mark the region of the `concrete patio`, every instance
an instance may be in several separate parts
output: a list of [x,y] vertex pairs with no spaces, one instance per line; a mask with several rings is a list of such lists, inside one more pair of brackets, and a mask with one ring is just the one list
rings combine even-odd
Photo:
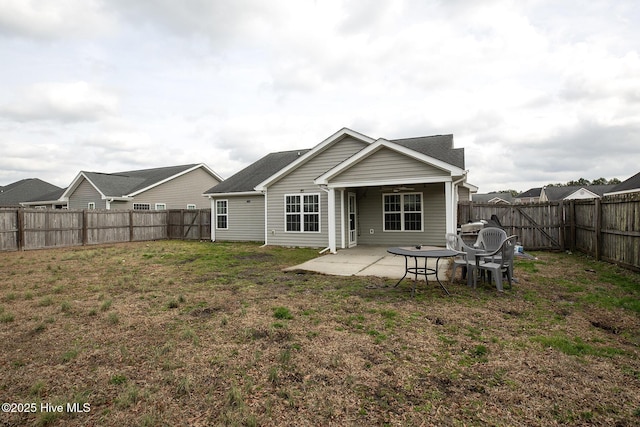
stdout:
[[[399,279],[404,275],[405,267],[405,260],[403,256],[392,255],[387,252],[387,247],[377,246],[361,245],[350,249],[340,249],[334,254],[325,254],[301,264],[287,268],[285,271],[310,271],[329,275],[350,276],[373,276],[386,278]],[[443,258],[438,266],[438,276],[443,283],[448,278],[449,260]],[[429,259],[427,266],[431,268],[435,268],[436,259]],[[424,246],[423,249],[443,249],[441,248]],[[407,278],[413,279],[414,275],[408,275]],[[424,276],[417,278],[424,281]],[[430,276],[430,280],[436,279]]]

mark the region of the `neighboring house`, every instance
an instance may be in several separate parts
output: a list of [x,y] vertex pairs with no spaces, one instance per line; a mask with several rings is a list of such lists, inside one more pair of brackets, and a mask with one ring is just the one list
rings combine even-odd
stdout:
[[0,187],[0,207],[17,207],[22,205],[22,203],[46,195],[55,191],[61,191],[60,187],[54,185],[41,180],[37,178],[30,178],[28,179],[24,179],[2,187]]
[[472,201],[479,203],[504,204],[509,204],[513,203],[514,199],[513,195],[511,193],[503,192],[490,192],[492,193],[476,194],[472,194]]
[[27,207],[42,209],[68,209],[68,204],[66,200],[62,200],[62,196],[66,190],[66,188],[62,189],[59,189],[49,193],[35,197],[34,197],[27,201],[21,203],[22,206]]
[[640,193],[640,172],[617,185],[616,185],[610,190],[604,194],[605,196],[620,195],[635,193]]
[[209,208],[209,203],[202,195],[203,190],[216,185],[222,181],[221,177],[204,164],[191,164],[187,165],[174,166],[114,173],[105,173],[81,171],[64,192],[60,199],[67,201],[69,209],[117,209],[132,210],[195,209]]
[[616,185],[588,185],[586,186],[550,186],[542,188],[540,196],[540,202],[556,201],[576,199],[586,199],[601,198],[604,194],[606,192],[610,191]]
[[204,193],[211,199],[212,217],[212,240],[248,240],[263,241],[268,245],[322,247],[332,251],[361,244],[406,245],[444,245],[446,232],[456,232],[457,201],[470,199],[470,193],[478,189],[466,182],[467,172],[464,166],[464,150],[453,148],[453,135],[444,135],[394,140],[374,139],[344,127],[311,149],[271,153]]
[[537,203],[540,201],[540,197],[542,189],[541,187],[537,188],[532,188],[524,192],[517,195],[514,200],[514,203]]

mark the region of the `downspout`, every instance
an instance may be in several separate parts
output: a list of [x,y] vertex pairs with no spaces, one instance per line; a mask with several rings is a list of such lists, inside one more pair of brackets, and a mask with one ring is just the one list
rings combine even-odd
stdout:
[[264,244],[259,247],[263,248],[267,246],[268,244],[268,213],[267,215],[268,209],[268,202],[267,193],[266,191],[262,191],[262,192],[264,196]]
[[454,224],[456,225],[456,230],[454,231],[457,231],[457,225],[458,211],[457,207],[459,199],[457,188],[458,185],[463,182],[466,181],[468,171],[466,169],[463,174],[462,178],[461,178],[457,180],[452,183],[452,189],[453,193],[452,202],[453,206],[452,207],[452,213],[454,214],[455,218]]

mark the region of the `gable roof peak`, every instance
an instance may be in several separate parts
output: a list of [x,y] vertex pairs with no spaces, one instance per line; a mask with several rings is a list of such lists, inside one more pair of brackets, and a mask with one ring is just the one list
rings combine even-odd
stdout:
[[190,164],[126,171],[111,173],[81,171],[68,188],[64,195],[67,197],[72,193],[79,184],[82,177],[89,181],[100,194],[104,197],[132,197],[140,193],[165,182],[196,169],[202,167],[219,181],[224,181],[216,173],[203,163],[198,164]]

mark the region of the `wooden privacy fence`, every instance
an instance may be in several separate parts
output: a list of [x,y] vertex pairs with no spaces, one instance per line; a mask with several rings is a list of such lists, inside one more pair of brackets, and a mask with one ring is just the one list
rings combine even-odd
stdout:
[[210,210],[125,211],[117,210],[63,210],[21,209],[0,209],[0,251],[25,250],[110,243],[167,239],[206,239],[210,237]]
[[519,240],[526,250],[577,250],[593,256],[597,259],[615,263],[625,267],[640,271],[640,194],[621,197],[528,204],[497,204],[461,202],[458,207],[458,223],[462,224],[483,219],[489,221],[494,214],[509,235],[517,235]]
[[173,239],[203,240],[211,238],[211,209],[204,209],[202,210],[171,210],[167,211],[168,215],[168,238]]

